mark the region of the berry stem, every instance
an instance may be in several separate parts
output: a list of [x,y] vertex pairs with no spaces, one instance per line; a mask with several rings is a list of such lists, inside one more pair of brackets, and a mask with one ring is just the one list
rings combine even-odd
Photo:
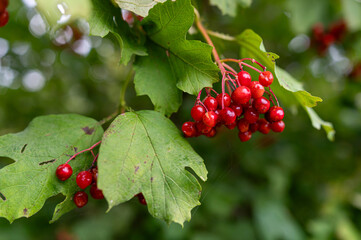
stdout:
[[266,67],[254,59],[250,58],[237,59],[233,59],[230,58],[226,59],[219,60],[223,63],[228,62],[232,62],[241,63],[247,60],[257,64],[265,71],[266,69]]
[[279,103],[278,99],[277,98],[271,88],[270,86],[269,89],[270,93],[271,92],[277,103],[278,108],[280,106]]
[[225,68],[226,68],[235,74],[237,74],[237,72],[231,67],[227,64],[226,63],[222,63]]
[[89,170],[94,167],[94,165],[98,158],[99,154],[99,153],[95,156],[90,169]]
[[90,151],[91,151],[101,143],[101,141],[98,142],[94,144],[94,145],[87,149],[81,151],[73,155],[66,163],[67,164],[73,159],[77,156],[85,152]]
[[258,69],[250,65],[243,62],[240,62],[240,65],[243,65],[248,67],[258,72],[258,73],[262,73],[263,72]]

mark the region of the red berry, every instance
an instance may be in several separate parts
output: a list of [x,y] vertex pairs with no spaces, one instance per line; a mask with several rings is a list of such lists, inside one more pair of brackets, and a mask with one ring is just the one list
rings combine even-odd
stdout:
[[234,111],[237,117],[241,116],[243,112],[243,108],[240,106],[233,104],[232,103],[230,107],[234,110]]
[[317,23],[313,26],[312,31],[312,37],[317,41],[321,41],[322,38],[324,34],[324,28],[322,24],[321,23]]
[[0,0],[0,12],[4,12],[6,9],[8,5],[8,0]]
[[182,126],[182,131],[186,137],[194,137],[197,133],[197,131],[196,126],[194,122],[188,121],[189,122],[185,122]]
[[215,136],[217,132],[215,128],[212,128],[211,131],[205,134],[204,135],[210,138],[214,137]]
[[264,134],[268,134],[271,128],[270,123],[265,119],[260,119],[257,121],[258,125],[258,131]]
[[250,140],[252,136],[252,133],[249,131],[245,131],[247,132],[239,132],[238,137],[239,135],[239,139],[242,141],[240,142],[244,142]]
[[226,107],[230,106],[231,102],[231,98],[228,93],[222,93],[218,95],[217,95],[216,99],[218,103],[219,108],[222,108],[222,98],[223,96],[224,103],[224,107]]
[[251,83],[251,76],[248,72],[244,71],[240,71],[237,75],[238,75],[238,79],[240,84],[243,86],[249,87]]
[[90,189],[90,192],[91,196],[95,199],[103,199],[104,197],[103,192],[102,194],[102,189],[101,191],[98,187],[97,189],[97,184],[95,183],[93,183]]
[[263,114],[267,112],[269,110],[270,106],[270,102],[264,97],[259,97],[261,98],[256,98],[253,103],[253,107],[259,112],[257,113]]
[[97,182],[98,174],[98,168],[97,167],[93,167],[94,168],[90,168],[92,169],[90,170],[92,175],[93,181],[95,184]]
[[146,201],[143,194],[141,193],[140,193],[136,195],[138,198],[139,202],[143,205],[147,205]]
[[245,132],[249,130],[249,123],[245,118],[241,118],[241,120],[240,118],[237,124],[237,126],[240,132]]
[[252,107],[247,109],[246,109],[244,114],[244,118],[250,123],[254,123],[258,120],[259,116],[259,113]]
[[59,180],[64,181],[71,177],[71,176],[73,172],[72,167],[68,164],[62,164],[58,166],[56,170],[56,175]]
[[231,130],[235,128],[236,126],[237,128],[237,121],[234,121],[234,122],[228,125],[225,125],[227,128]]
[[283,108],[275,106],[274,106],[270,108],[268,112],[268,117],[270,122],[274,122],[281,121],[284,117],[284,113]]
[[218,115],[213,111],[209,111],[204,114],[203,119],[204,124],[210,127],[214,127],[217,124],[218,120]]
[[203,123],[205,122],[201,121],[196,123],[197,132],[200,133],[204,134],[209,133],[212,129],[212,127],[210,127]]
[[252,134],[253,133],[257,131],[259,126],[258,123],[259,122],[256,122],[249,125],[249,130]]
[[1,27],[5,26],[8,22],[9,19],[9,15],[7,11],[5,10],[6,11],[0,12],[0,27]]
[[191,110],[191,114],[192,118],[196,121],[200,121],[202,120],[205,113],[206,112],[203,106],[199,105],[195,105]]
[[75,204],[78,208],[82,208],[83,207],[87,204],[88,200],[88,196],[85,192],[81,191],[79,191],[75,193],[73,197],[73,200]]
[[251,98],[251,91],[248,87],[244,86],[241,86],[234,90],[232,94],[232,99],[237,105],[241,105],[247,103]]
[[259,83],[265,87],[269,87],[272,83],[274,79],[273,74],[271,72],[267,71],[263,72],[259,75]]
[[78,186],[82,189],[84,189],[89,186],[92,182],[93,178],[92,174],[88,171],[83,171],[79,172],[76,178],[76,182]]
[[204,102],[205,105],[209,111],[213,111],[217,109],[218,105],[218,104],[217,100],[213,97],[210,96],[206,98]]
[[221,109],[221,118],[225,125],[229,125],[233,123],[234,122],[235,122],[237,116],[236,115],[236,114],[233,109],[229,107],[225,107],[222,111]]
[[285,123],[282,121],[278,121],[276,122],[272,122],[271,125],[271,129],[275,132],[281,132],[283,131],[285,127]]
[[261,97],[264,93],[265,91],[263,86],[257,81],[253,81],[250,86],[251,94],[253,98],[257,98]]

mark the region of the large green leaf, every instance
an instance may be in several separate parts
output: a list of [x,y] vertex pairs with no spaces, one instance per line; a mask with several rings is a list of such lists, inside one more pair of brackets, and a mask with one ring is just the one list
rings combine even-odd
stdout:
[[138,58],[134,64],[135,74],[134,82],[136,91],[138,95],[148,95],[155,106],[155,110],[156,110],[168,116],[177,111],[182,102],[182,92],[176,87],[176,79],[173,73],[164,49],[154,44],[149,44],[148,51],[149,56]]
[[143,21],[144,28],[152,41],[163,48],[166,52],[174,75],[177,79],[177,87],[186,92],[196,95],[203,87],[211,87],[213,83],[218,81],[218,74],[219,70],[211,58],[212,47],[199,41],[190,40],[186,40],[186,36],[187,32],[193,23],[194,17],[194,10],[190,0],[180,0],[174,1],[168,0],[167,2],[158,4],[149,11],[149,15]]
[[253,0],[210,0],[210,4],[213,5],[217,6],[222,12],[225,15],[229,15],[233,17],[234,17],[237,15],[237,11],[239,6],[244,7],[248,7],[251,5],[252,1]]
[[196,178],[184,168],[190,167],[204,182],[207,178],[207,171],[201,157],[191,147],[171,121],[156,111],[140,111],[138,112],[128,112],[117,117],[105,133],[103,138],[98,162],[99,172],[98,185],[102,190],[111,208],[132,198],[135,194],[142,192],[147,202],[149,211],[154,217],[162,219],[168,222],[176,222],[182,225],[185,220],[189,221],[191,217],[191,209],[200,204],[199,200],[201,187]]
[[164,2],[167,0],[114,0],[114,1],[120,8],[128,10],[133,12],[139,15],[144,17],[148,15],[149,10],[155,5],[160,2]]
[[[0,156],[7,157],[12,159],[16,162],[6,166],[0,170],[0,217],[5,217],[11,222],[20,217],[30,217],[41,209],[47,199],[60,193],[66,197],[64,201],[57,206],[53,217],[53,221],[57,219],[63,214],[74,208],[72,197],[75,191],[79,190],[75,181],[75,174],[65,182],[61,182],[55,175],[55,171],[58,166],[68,160],[70,156],[74,154],[78,151],[89,147],[100,140],[104,130],[99,126],[95,120],[78,115],[68,114],[70,115],[52,115],[35,118],[24,131],[16,134],[9,134],[0,137]],[[89,154],[82,154],[70,163],[75,173],[89,168],[92,162],[92,159]]]
[[[288,98],[293,96],[297,100],[300,105],[306,109],[317,105],[317,102],[321,102],[323,100],[320,98],[312,95],[303,89],[302,84],[295,79],[288,73],[284,70],[276,66],[275,61],[278,57],[276,54],[270,52],[266,52],[263,45],[261,37],[251,30],[246,30],[236,38],[241,47],[240,53],[241,57],[253,58],[257,60],[262,64],[267,67],[267,70],[272,71],[275,77],[278,81],[272,85],[273,90],[282,96],[287,96],[284,102],[286,104],[294,103],[295,102]],[[325,122],[328,127],[324,128],[330,140],[333,140],[334,130],[331,123]],[[313,114],[308,114],[313,122],[316,121],[315,116],[319,117],[314,111]],[[321,129],[314,124],[312,125],[318,129]]]
[[89,18],[90,34],[97,36],[105,37],[109,32],[113,33],[117,39],[120,45],[121,49],[121,58],[120,62],[126,65],[134,54],[138,55],[143,56],[147,55],[141,39],[134,34],[131,30],[129,26],[122,18],[120,9],[112,5],[110,1],[92,0],[93,6],[92,16]]

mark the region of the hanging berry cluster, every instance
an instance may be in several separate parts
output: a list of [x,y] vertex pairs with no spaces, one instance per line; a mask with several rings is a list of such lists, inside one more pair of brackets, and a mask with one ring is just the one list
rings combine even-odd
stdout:
[[319,54],[320,55],[324,55],[329,47],[331,45],[335,43],[340,42],[342,41],[347,31],[347,28],[346,23],[344,20],[340,20],[331,24],[328,29],[329,30],[325,30],[323,24],[319,23],[315,24],[312,29],[312,44],[317,50]]
[[[65,181],[71,177],[73,173],[72,167],[68,163],[80,154],[89,151],[92,153],[93,158],[93,162],[91,168],[85,171],[82,171],[77,174],[76,181],[78,187],[84,190],[90,185],[90,195],[95,199],[103,199],[104,197],[102,191],[97,187],[98,169],[95,165],[97,161],[98,155],[93,154],[93,149],[102,142],[98,142],[91,147],[82,151],[81,151],[74,155],[64,164],[59,165],[56,170],[56,175],[59,180]],[[79,191],[74,194],[73,199],[75,205],[79,208],[83,207],[87,204],[88,200],[88,194],[83,191]]]
[[[284,116],[284,112],[279,103],[270,86],[274,79],[272,73],[266,70],[266,68],[254,59],[245,58],[240,60],[232,59],[227,59],[221,60],[221,70],[223,75],[222,82],[222,93],[218,94],[213,88],[205,88],[207,95],[202,101],[201,98],[202,91],[199,92],[194,106],[191,110],[191,115],[194,121],[185,122],[182,127],[182,131],[186,137],[197,137],[201,135],[212,137],[216,135],[218,126],[224,125],[229,129],[238,128],[239,132],[238,136],[242,142],[248,141],[256,131],[267,134],[272,130],[275,132],[281,132],[285,129],[285,124],[282,120]],[[243,70],[244,66],[259,72],[258,81],[252,81],[251,76],[247,71]],[[225,62],[238,62],[240,69],[238,73]],[[248,60],[259,65],[264,70],[261,71],[243,61]],[[224,92],[226,85],[229,93]],[[212,94],[216,95],[213,98]]]
[[6,8],[7,8],[8,4],[8,0],[0,0],[0,27],[1,27],[5,26],[8,22],[9,18],[9,14]]

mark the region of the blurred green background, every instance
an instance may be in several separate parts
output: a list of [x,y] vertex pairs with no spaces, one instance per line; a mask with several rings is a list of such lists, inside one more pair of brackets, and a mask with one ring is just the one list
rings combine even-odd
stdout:
[[[325,0],[275,0],[271,1],[254,0],[250,8],[239,8],[236,18],[222,15],[219,9],[210,5],[206,0],[193,1],[201,13],[204,25],[210,29],[237,36],[245,29],[251,28],[261,36],[267,49],[279,55],[278,64],[304,83],[308,91],[324,100],[316,109],[322,118],[333,123],[336,130],[336,140],[329,143],[324,132],[312,128],[309,118],[302,109],[286,108],[286,129],[282,134],[256,135],[249,142],[241,143],[233,131],[222,129],[215,139],[203,137],[189,140],[194,148],[204,159],[209,172],[209,180],[203,184],[202,205],[193,210],[191,222],[185,224],[183,229],[177,224],[168,225],[150,216],[146,208],[135,199],[112,209],[106,214],[106,201],[92,201],[85,207],[67,214],[54,224],[48,225],[54,206],[61,200],[61,196],[49,199],[41,211],[29,219],[20,219],[11,224],[0,218],[0,240],[51,239],[67,240],[78,239],[190,239],[194,240],[243,239],[287,240],[300,239],[339,239],[346,240],[361,239],[361,75],[349,77],[354,68],[361,60],[361,2],[354,0],[331,1]],[[8,25],[0,29],[0,135],[23,130],[33,118],[40,115],[66,113],[79,113],[99,120],[111,114],[119,106],[119,95],[130,67],[118,65],[120,49],[112,35],[105,38],[89,37],[87,24],[81,21],[59,31],[50,37],[48,28],[36,10],[34,0],[11,0],[9,6],[10,20]],[[320,56],[311,43],[311,27],[319,21],[326,26],[345,17],[348,24],[348,31],[342,42],[330,46],[325,54]],[[171,118],[178,127],[190,118],[190,113],[195,97],[184,94],[183,106]],[[148,96],[136,97],[132,84],[126,92],[127,103],[134,109],[153,109]],[[239,46],[214,39],[216,45],[224,56],[238,58]],[[0,158],[0,168],[10,163],[10,159]]]

